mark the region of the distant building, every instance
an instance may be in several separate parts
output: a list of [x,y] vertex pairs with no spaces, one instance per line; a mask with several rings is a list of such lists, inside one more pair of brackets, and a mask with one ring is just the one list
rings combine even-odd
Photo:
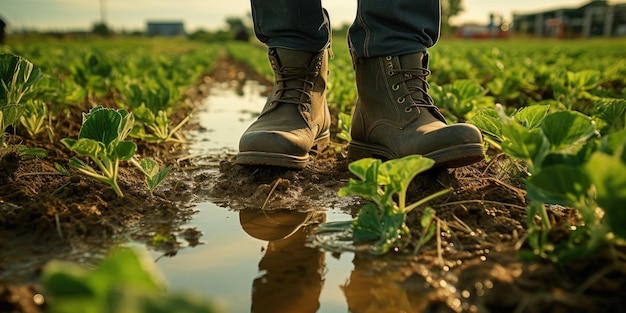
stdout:
[[512,31],[518,34],[542,37],[573,38],[578,37],[609,36],[626,36],[626,4],[619,4],[611,5],[605,0],[595,0],[576,8],[558,8],[540,12],[525,14],[514,13],[513,18]]
[[509,38],[509,24],[505,22],[503,17],[490,14],[489,17],[489,24],[471,23],[466,23],[458,27],[456,31],[456,36],[460,38],[471,39],[498,38]]
[[148,36],[185,36],[184,22],[174,21],[167,22],[159,21],[148,21],[147,24],[147,32],[146,32]]

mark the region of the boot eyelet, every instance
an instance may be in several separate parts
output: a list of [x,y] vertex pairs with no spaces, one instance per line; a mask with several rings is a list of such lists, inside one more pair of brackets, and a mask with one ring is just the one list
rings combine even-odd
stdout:
[[385,59],[389,61],[392,59],[392,56],[386,56]]
[[392,89],[393,91],[397,91],[399,89],[399,85],[398,84],[394,84],[393,86],[392,84]]
[[390,70],[389,72],[388,70],[388,75],[391,76],[395,75],[394,74],[394,71]]
[[406,98],[402,97],[403,98],[398,98],[397,100],[398,104],[399,102],[400,104],[405,102]]
[[405,107],[404,111],[407,113],[408,113],[412,112],[413,108],[414,107]]

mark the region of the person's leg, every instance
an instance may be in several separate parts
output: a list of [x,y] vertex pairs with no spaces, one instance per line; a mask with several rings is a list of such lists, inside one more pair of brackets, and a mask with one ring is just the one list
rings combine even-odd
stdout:
[[358,57],[374,57],[390,55],[402,55],[425,51],[436,43],[439,37],[441,16],[439,0],[399,0],[383,1],[359,0],[356,19],[349,30],[349,39],[351,45]]
[[328,49],[330,41],[330,25],[326,12],[322,9],[320,1],[266,0],[252,0],[252,4],[255,35],[269,47],[268,57],[275,75],[275,81],[266,103],[260,115],[244,133],[240,140],[236,163],[243,165],[267,165],[300,169],[306,166],[310,157],[309,152],[315,148],[321,149],[328,145],[329,139],[330,115],[325,99],[328,70]]
[[255,33],[258,39],[270,48],[283,48],[302,51],[313,52],[320,52],[328,45],[330,32],[329,23],[327,16],[323,12],[321,1],[309,0],[305,1],[283,0],[251,0],[252,15]]
[[439,37],[440,15],[440,2],[431,0],[407,0],[381,1],[359,0],[357,18],[349,31],[349,42],[355,70],[358,98],[351,126],[350,158],[376,157],[391,159],[417,154],[433,159],[437,167],[458,167],[470,164],[484,159],[482,135],[474,125],[461,124],[448,125],[429,95],[426,78],[429,74],[427,49],[435,44]]

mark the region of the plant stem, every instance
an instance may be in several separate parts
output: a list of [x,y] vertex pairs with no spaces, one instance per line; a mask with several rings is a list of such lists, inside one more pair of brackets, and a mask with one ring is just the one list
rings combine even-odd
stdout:
[[416,202],[410,205],[405,209],[404,213],[407,213],[433,199],[443,195],[452,191],[453,191],[453,187],[448,187],[450,188],[447,188],[432,194],[424,198],[423,198]]

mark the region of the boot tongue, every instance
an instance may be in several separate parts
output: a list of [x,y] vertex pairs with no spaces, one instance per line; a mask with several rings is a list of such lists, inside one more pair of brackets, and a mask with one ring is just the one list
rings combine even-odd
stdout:
[[311,62],[314,56],[313,53],[295,50],[280,48],[276,48],[277,57],[283,77],[287,78],[284,82],[284,87],[288,88],[284,92],[282,99],[293,99],[305,102],[307,100],[303,98],[303,94],[301,91],[304,87],[304,83],[301,79],[306,78],[307,75],[310,75],[310,70]]
[[[399,57],[399,62],[402,70],[415,70],[419,73],[419,69],[425,70],[423,63],[424,53],[416,53],[412,54],[404,55]],[[423,81],[414,75],[414,79],[406,82],[407,87],[418,87],[426,91],[426,87]],[[423,93],[419,91],[414,92],[410,94],[414,100],[424,99]],[[405,73],[401,75],[409,75],[411,74]]]
[[280,67],[283,68],[289,67],[290,68],[303,68],[303,72],[304,71],[308,70],[314,54],[309,52],[280,48],[276,48],[276,52],[280,63]]
[[424,54],[422,53],[414,53],[416,54],[412,54],[404,55],[399,57],[400,64],[402,69],[409,69],[424,68],[422,61]]

